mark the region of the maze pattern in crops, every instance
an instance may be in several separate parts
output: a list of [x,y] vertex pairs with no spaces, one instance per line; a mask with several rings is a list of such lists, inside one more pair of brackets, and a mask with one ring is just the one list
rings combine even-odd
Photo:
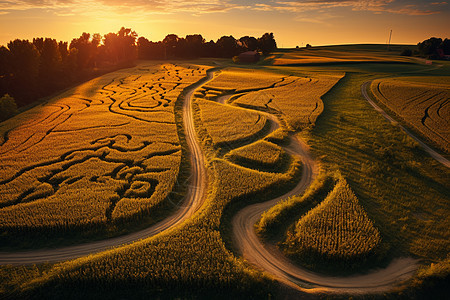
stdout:
[[131,69],[122,70],[99,77],[68,91],[9,120],[0,124],[0,229],[50,228],[57,229],[78,226],[83,228],[131,218],[144,213],[168,197],[176,181],[181,161],[181,148],[175,121],[174,106],[182,90],[205,76],[207,68],[194,65],[153,64],[143,63]]

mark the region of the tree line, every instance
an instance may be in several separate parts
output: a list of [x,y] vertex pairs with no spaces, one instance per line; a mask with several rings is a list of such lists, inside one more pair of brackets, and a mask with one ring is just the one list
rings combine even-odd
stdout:
[[450,55],[450,39],[446,38],[445,39],[433,37],[425,40],[417,44],[417,50],[412,50],[408,48],[403,49],[400,55],[407,56],[415,55],[429,59],[445,59],[445,55]]
[[[216,57],[229,58],[246,51],[253,50],[259,51],[266,55],[277,48],[273,33],[266,33],[259,38],[247,36],[236,39],[232,36],[223,36],[215,42],[211,40],[207,42],[200,34],[188,35],[183,38],[173,34],[167,35],[162,41],[153,42],[144,37],[138,37],[137,33],[128,28],[123,27],[116,33],[109,33],[105,35],[84,33],[79,37],[74,39],[69,43],[50,38],[35,38],[31,41],[18,39],[11,41],[5,46],[0,46],[0,97],[15,100],[20,107],[33,102],[37,99],[51,94],[73,84],[121,67],[131,66],[136,59],[188,59],[204,57]],[[5,97],[6,93],[12,97]]]
[[444,40],[440,38],[432,37],[432,38],[425,40],[424,41],[417,44],[419,53],[421,56],[426,57],[432,59],[438,59],[443,58],[444,55],[450,55],[450,39],[445,38]]

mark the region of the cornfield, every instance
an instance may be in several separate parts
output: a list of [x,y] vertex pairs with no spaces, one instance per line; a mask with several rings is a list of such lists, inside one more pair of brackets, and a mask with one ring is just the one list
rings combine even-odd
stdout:
[[272,89],[250,92],[234,100],[232,104],[245,107],[253,107],[258,109],[276,113],[281,115],[286,122],[288,129],[295,130],[301,130],[314,125],[317,118],[323,110],[323,104],[321,97],[338,82],[342,75],[331,74],[329,75],[318,75],[313,78],[288,77],[284,82],[276,86]]
[[103,224],[120,222],[146,213],[166,199],[175,185],[181,163],[181,148],[174,116],[174,105],[179,95],[184,88],[205,76],[208,67],[192,65],[153,64],[143,63],[134,68],[114,72],[92,80],[2,123],[0,130],[0,231],[64,230],[71,228],[94,228]]
[[350,188],[345,179],[341,178],[327,197],[317,206],[311,210],[296,223],[293,232],[288,232],[285,244],[289,253],[302,256],[312,255],[321,257],[325,259],[344,260],[350,260],[367,256],[377,248],[381,241],[381,237],[379,231],[375,228],[373,223],[369,218],[353,192]]
[[270,142],[264,140],[260,140],[256,142],[231,151],[224,157],[231,161],[243,164],[246,164],[258,166],[261,165],[270,168],[275,168],[283,163],[282,159],[286,159],[287,153],[279,146]]

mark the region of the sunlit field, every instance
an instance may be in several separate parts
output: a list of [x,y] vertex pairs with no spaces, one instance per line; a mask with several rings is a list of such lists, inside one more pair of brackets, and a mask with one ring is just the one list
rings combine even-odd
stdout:
[[392,79],[382,79],[374,81],[371,86],[371,90],[378,100],[392,111],[411,127],[413,128],[433,144],[440,148],[448,154],[450,150],[450,81],[448,77],[401,77]]
[[323,64],[327,65],[338,64],[365,63],[410,63],[414,60],[408,57],[397,56],[402,46],[393,46],[391,49],[395,50],[395,55],[377,47],[374,45],[357,45],[356,47],[351,45],[344,45],[342,46],[328,46],[305,48],[282,52],[276,52],[266,58],[266,60],[273,61],[273,65],[281,66],[298,65],[319,65]]
[[[276,50],[252,65],[227,58],[140,60],[133,66],[102,75],[47,99],[0,124],[0,296],[7,298],[62,298],[275,299],[353,297],[384,298],[441,296],[450,275],[449,246],[450,169],[431,156],[398,125],[405,124],[426,142],[448,157],[449,62],[427,64],[422,60],[399,55],[399,45],[386,52],[384,45],[349,45]],[[363,98],[361,87],[367,82],[370,97],[398,122],[389,122]],[[60,258],[44,263],[34,258],[42,253],[51,257],[55,251]],[[95,248],[117,238],[125,239],[106,248]],[[135,238],[135,234],[152,228],[157,228]],[[157,227],[162,221],[168,225],[161,230]]]
[[206,68],[202,66],[149,63],[143,63],[131,69],[126,69],[96,78],[3,123],[1,129],[1,142],[0,227],[4,236],[12,236],[16,232],[24,233],[78,230],[93,230],[138,219],[146,215],[161,214],[155,209],[174,204],[166,203],[177,179],[181,157],[181,148],[175,121],[174,106],[178,96],[185,87],[199,80],[205,73]]

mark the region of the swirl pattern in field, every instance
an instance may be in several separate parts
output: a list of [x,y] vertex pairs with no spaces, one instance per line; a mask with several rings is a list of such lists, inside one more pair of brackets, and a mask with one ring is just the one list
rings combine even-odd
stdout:
[[145,214],[168,198],[176,182],[181,162],[181,149],[174,112],[175,103],[182,90],[205,76],[207,67],[185,64],[177,65],[169,64],[143,63],[133,68],[121,70],[99,77],[70,90],[3,123],[0,130],[0,230],[5,231],[32,231],[38,229],[66,230],[70,228],[92,228],[102,224],[115,223]]

